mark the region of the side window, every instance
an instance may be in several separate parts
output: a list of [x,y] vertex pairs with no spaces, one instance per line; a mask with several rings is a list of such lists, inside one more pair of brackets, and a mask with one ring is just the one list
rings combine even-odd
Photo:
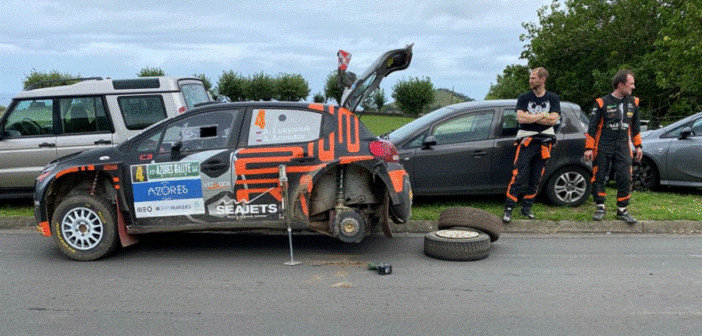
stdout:
[[[158,130],[152,130],[150,135],[148,135],[137,142],[136,142],[132,148],[135,148],[135,151],[141,153],[152,153],[156,151],[163,129],[159,128]],[[165,149],[160,150],[165,152]]]
[[692,125],[692,131],[694,136],[702,136],[702,118],[698,118],[700,119],[695,120]]
[[173,122],[166,126],[164,138],[159,151],[169,151],[175,145],[180,143],[182,152],[209,150],[226,148],[233,130],[233,124],[238,111],[214,111],[216,112],[201,113]]
[[320,138],[322,122],[322,114],[310,111],[292,110],[260,109],[254,109],[252,114],[251,123],[249,128],[248,141],[249,146],[306,142]]
[[487,139],[490,134],[492,119],[495,112],[479,112],[466,114],[449,120],[438,125],[434,129],[433,134],[437,140],[437,145],[441,145],[457,143]]
[[188,109],[192,109],[196,104],[210,101],[204,86],[200,84],[182,84],[180,86],[186,105]]
[[67,134],[80,133],[88,133],[109,132],[111,129],[108,118],[107,118],[101,97],[78,97],[76,98],[67,98],[59,99],[60,114],[63,132]]
[[163,119],[167,116],[163,100],[160,95],[155,95],[151,96],[137,96],[119,97],[118,101],[127,129],[132,130],[136,130],[143,129]]
[[512,109],[505,109],[503,112],[501,131],[501,136],[505,137],[514,136],[518,133],[518,123],[516,114],[516,110]]
[[38,100],[24,100],[17,103],[12,110],[5,112],[8,116],[3,126],[3,132],[6,137],[17,137],[36,136],[53,134],[53,99],[40,99]]

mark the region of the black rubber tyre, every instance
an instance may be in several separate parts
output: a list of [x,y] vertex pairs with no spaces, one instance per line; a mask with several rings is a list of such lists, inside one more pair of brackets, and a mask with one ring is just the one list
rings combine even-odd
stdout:
[[590,196],[592,187],[590,180],[591,176],[584,168],[576,166],[568,166],[560,169],[550,177],[545,186],[547,199],[551,203],[558,206],[564,206],[575,207],[584,204]]
[[633,185],[634,189],[638,191],[648,191],[656,189],[659,185],[659,173],[657,168],[655,164],[651,159],[645,157],[638,163],[634,163],[632,167],[632,171]]
[[[425,235],[424,242],[424,253],[428,256],[439,259],[455,261],[470,261],[484,259],[489,255],[489,251],[491,247],[490,238],[486,233],[478,230],[464,229],[458,230],[442,230],[430,232]],[[458,237],[446,237],[451,235],[455,235]]]
[[504,227],[501,219],[497,216],[484,210],[470,207],[451,207],[441,211],[438,223],[439,230],[455,227],[464,227],[476,229],[486,233],[490,236],[490,240],[493,242],[498,240],[502,232]]
[[53,215],[51,223],[52,234],[62,253],[72,259],[80,261],[90,261],[98,259],[115,251],[119,246],[115,210],[113,205],[103,198],[82,193],[69,197],[60,203]]

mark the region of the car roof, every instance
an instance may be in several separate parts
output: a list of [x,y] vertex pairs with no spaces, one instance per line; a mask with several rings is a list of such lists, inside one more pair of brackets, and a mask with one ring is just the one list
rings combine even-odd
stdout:
[[188,77],[176,77],[160,76],[158,77],[143,77],[132,79],[116,79],[95,77],[83,79],[76,83],[67,85],[63,85],[27,90],[20,92],[14,99],[21,99],[41,97],[72,96],[103,94],[113,94],[142,92],[146,93],[153,92],[161,92],[178,91],[180,82],[187,81],[196,81],[201,83],[201,79]]

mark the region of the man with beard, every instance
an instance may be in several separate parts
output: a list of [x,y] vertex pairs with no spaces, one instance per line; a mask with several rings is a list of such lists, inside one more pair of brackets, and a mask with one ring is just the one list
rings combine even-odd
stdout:
[[535,218],[531,210],[546,163],[550,156],[551,149],[556,140],[555,131],[553,125],[557,124],[561,112],[559,96],[545,89],[545,83],[549,75],[548,71],[542,66],[531,71],[529,81],[531,90],[519,96],[516,107],[519,127],[515,144],[517,147],[511,181],[507,189],[505,207],[502,220],[506,223],[511,222],[513,208],[521,201],[522,205],[521,214],[530,220]]

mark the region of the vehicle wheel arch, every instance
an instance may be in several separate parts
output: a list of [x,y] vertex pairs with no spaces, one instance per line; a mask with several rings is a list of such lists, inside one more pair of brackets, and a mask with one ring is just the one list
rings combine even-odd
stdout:
[[63,175],[53,181],[49,187],[47,187],[44,197],[48,202],[45,202],[47,218],[52,218],[53,213],[60,203],[65,199],[72,196],[83,193],[100,195],[100,197],[104,198],[111,203],[115,202],[117,195],[117,191],[111,181],[112,179],[109,175],[101,171],[80,171]]

